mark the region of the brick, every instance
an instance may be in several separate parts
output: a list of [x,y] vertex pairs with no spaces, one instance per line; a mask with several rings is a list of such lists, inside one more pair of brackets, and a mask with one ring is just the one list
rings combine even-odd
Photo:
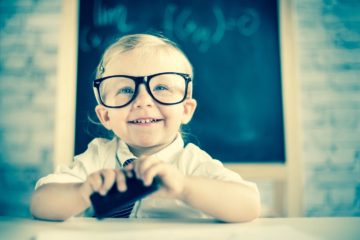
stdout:
[[360,102],[359,93],[356,91],[338,92],[330,91],[320,91],[316,92],[304,92],[302,98],[303,103],[308,104],[315,104],[313,105],[307,105],[313,107],[317,107],[316,104],[326,106],[328,106],[328,108],[357,108],[360,104]]
[[335,169],[340,169],[354,172],[354,176],[358,176],[358,180],[360,181],[360,159],[357,159],[357,156],[360,151],[360,144],[357,148],[351,147],[342,146],[338,146],[339,149],[333,152],[331,156],[328,158],[330,159],[332,163],[332,167]]
[[[360,63],[360,48],[352,50],[352,51],[334,48],[330,48],[332,49],[323,49],[319,50],[315,53],[310,51],[300,53],[300,58],[304,61],[309,61],[314,63],[323,64],[327,64],[331,65],[340,64],[345,62],[352,63]],[[360,41],[360,36],[359,34],[359,39],[355,41]]]
[[50,1],[46,0],[41,0],[43,1],[39,1],[35,8],[35,11],[38,12],[54,13],[56,14],[60,12],[62,0],[54,0]]
[[295,1],[295,7],[298,12],[302,14],[301,15],[305,14],[311,11],[315,11],[318,12],[318,8],[319,9],[323,6],[323,2],[321,1],[306,0],[303,0],[299,1]]
[[333,210],[332,206],[328,205],[328,200],[330,195],[329,190],[325,189],[320,189],[314,186],[312,182],[308,183],[310,184],[305,185],[306,193],[304,196],[304,212],[305,216],[329,216]]
[[2,157],[2,164],[10,165],[15,166],[21,166],[25,164],[38,164],[41,160],[39,151],[35,147],[34,149],[30,149],[28,145],[26,148],[21,148],[21,152],[16,146],[8,146],[5,153]]
[[329,109],[327,110],[323,109],[316,113],[309,113],[311,111],[307,111],[308,115],[305,115],[302,122],[305,129],[310,130],[314,133],[319,130],[331,129],[333,131],[328,134],[335,133],[341,133],[342,129],[346,134],[349,131],[360,132],[360,112],[359,114],[360,109],[347,109]]
[[325,9],[327,10],[323,12],[322,18],[326,21],[331,22],[335,22],[342,21],[340,22],[347,21],[360,21],[360,16],[359,11],[360,5],[359,1],[358,3],[353,5],[351,3],[346,5],[346,1],[342,1],[341,4],[337,4],[337,5],[331,8]]
[[33,64],[35,68],[41,71],[50,71],[53,70],[54,72],[57,66],[57,55],[47,53],[42,51],[39,51],[35,53],[32,59],[33,60]]
[[58,30],[60,26],[60,18],[56,17],[55,18],[53,14],[33,14],[27,18],[26,24],[25,24],[27,29],[32,30],[37,30],[41,29],[43,31],[54,32],[58,32]]
[[18,108],[20,109],[14,112],[9,112],[5,115],[3,115],[0,119],[0,124],[1,126],[12,127],[21,126],[25,128],[31,128],[29,129],[45,127],[50,124],[48,119],[50,118],[46,115],[40,113],[40,114],[34,111],[31,108],[27,107],[25,108]]
[[35,5],[33,0],[24,0],[10,1],[2,0],[4,1],[0,1],[0,11],[1,13],[9,11],[13,9],[15,9],[17,12],[21,10],[24,11],[25,9],[27,10],[31,10],[34,5]]
[[28,105],[28,99],[29,99],[28,95],[17,95],[1,94],[0,97],[0,109],[12,109],[22,106]]
[[[33,86],[37,88],[38,87],[42,87],[43,85],[46,81],[45,79],[47,75],[51,75],[55,72],[54,70],[48,71],[46,71],[34,68],[30,63],[27,68],[22,71],[13,71],[8,69],[4,69],[3,73],[7,80],[4,83],[3,87],[9,89],[15,90],[19,90],[23,89],[23,85],[27,87],[24,89],[34,89],[30,87]],[[21,83],[22,88],[18,88]],[[14,80],[14,82],[13,82],[9,80]]]
[[[359,142],[355,141],[351,142],[340,142],[335,139],[334,141],[328,140],[330,141],[320,141],[314,138],[315,137],[310,137],[310,133],[305,132],[304,135],[306,135],[306,139],[304,139],[303,149],[304,153],[302,155],[303,159],[303,163],[307,164],[308,162],[307,168],[311,168],[312,165],[316,166],[317,162],[324,164],[331,159],[331,155],[335,151],[331,148],[344,149],[354,149],[354,153],[355,155],[360,146]],[[307,169],[304,170],[307,171]]]
[[6,14],[5,16],[1,18],[4,19],[5,25],[3,31],[6,31],[12,29],[12,30],[16,29],[17,31],[23,29],[24,24],[26,20],[25,17],[22,17],[18,15],[13,15],[11,12],[9,15],[9,12],[7,16]]
[[316,209],[322,206],[324,206],[328,193],[327,191],[323,189],[319,189],[313,186],[314,185],[310,182],[304,186],[304,188],[306,192],[304,195],[303,204],[304,202],[304,208],[306,212],[306,215],[310,215],[312,210],[313,212],[314,210],[312,209]]
[[355,189],[356,185],[350,187],[342,186],[338,188],[333,189],[330,191],[332,202],[331,204],[334,206],[341,207],[352,208],[350,207],[354,204],[356,197],[356,193]]
[[360,107],[357,109],[341,109],[333,110],[329,111],[329,121],[332,128],[339,129],[360,130]]
[[[4,74],[1,79],[0,82],[0,93],[4,95],[4,99],[11,99],[13,95],[14,96],[21,95],[27,95],[27,93],[34,92],[38,91],[41,86],[43,76],[39,76],[39,78],[34,78],[31,73],[27,72],[22,76],[16,76],[12,74]],[[39,79],[37,81],[33,80],[35,79]]]
[[312,121],[314,124],[313,128],[315,128],[317,126],[325,126],[327,123],[327,119],[329,115],[328,113],[328,109],[322,109],[316,110],[312,108],[304,108],[302,112],[302,119],[303,123],[305,122],[309,122],[309,126],[311,126]]
[[329,160],[326,165],[312,167],[312,174],[314,175],[312,179],[314,185],[317,185],[318,188],[332,189],[345,187],[348,188],[354,188],[357,183],[357,177],[354,169],[344,169],[344,167],[336,166],[332,164],[331,160]]
[[55,71],[49,72],[44,80],[45,80],[44,86],[45,85],[46,85],[46,89],[51,89],[52,93],[51,93],[55,101],[56,87],[58,77],[57,74],[57,68]]
[[[319,81],[326,83],[330,83],[334,79],[343,80],[343,83],[346,84],[350,81],[351,82],[359,82],[360,71],[355,70],[353,71],[341,71],[332,70],[328,71],[314,71],[304,72],[299,75],[306,77],[312,80],[308,82],[310,83],[317,84],[318,80]],[[307,83],[303,81],[302,83]]]
[[[29,139],[31,140],[31,145],[34,146],[41,146],[42,148],[46,147],[47,148],[52,148],[52,147],[54,140],[54,134],[49,134],[49,131],[40,131],[42,132],[36,131],[31,131],[31,135],[29,135]],[[51,130],[50,128],[49,130]]]
[[[24,54],[9,54],[6,56],[2,56],[1,59],[2,64],[5,69],[16,70],[21,70],[25,68],[28,64],[29,59],[30,59],[28,55]],[[6,58],[6,61],[3,59]]]
[[[27,144],[25,147],[19,148],[15,145],[11,145],[7,146],[5,153],[3,152],[0,156],[0,163],[1,163],[0,167],[5,165],[6,166],[22,167],[27,165],[32,166],[39,166],[38,170],[42,172],[46,171],[48,173],[50,168],[52,170],[53,145],[53,141],[51,141],[46,144],[47,145],[41,146],[33,144]],[[18,150],[21,149],[21,151]]]
[[329,89],[339,92],[344,93],[355,92],[359,92],[360,90],[360,82],[359,78],[360,74],[360,70],[359,72],[359,76],[356,71],[352,74],[348,74],[347,76],[344,76],[344,74],[338,74],[330,77],[329,80]]
[[23,148],[27,145],[29,144],[31,134],[28,128],[21,131],[10,131],[5,129],[4,134],[3,132],[4,140],[5,140],[3,144],[5,144],[2,146],[9,146],[9,145],[18,147],[18,149],[22,149]]
[[41,109],[49,110],[49,113],[53,111],[50,111],[55,107],[55,103],[54,90],[52,89],[46,89],[46,91],[42,91],[35,95],[32,101],[33,106],[40,110]]
[[359,130],[355,131],[351,130],[335,130],[330,128],[326,129],[327,128],[323,129],[311,129],[311,131],[308,131],[307,134],[311,135],[312,138],[314,143],[318,143],[321,142],[325,144],[334,143],[339,144],[343,144],[350,143],[359,144],[360,142],[359,136],[360,132]]
[[59,45],[59,34],[49,33],[43,33],[45,34],[41,34],[40,40],[42,44],[42,46],[46,46],[46,48],[52,48],[56,50],[58,50],[57,49]]
[[[328,158],[328,154],[324,151],[320,151],[316,148],[312,148],[314,149],[304,149],[303,157],[304,165],[307,166],[321,165],[325,164],[325,163]],[[312,146],[312,144],[308,144],[311,146]]]
[[[39,40],[39,36],[32,34],[22,32],[18,34],[6,34],[6,37],[1,37],[0,39],[0,43],[1,55],[5,55],[13,53],[18,54],[24,53],[24,51],[28,51],[33,48],[33,47],[38,46]],[[26,41],[23,40],[26,39]]]

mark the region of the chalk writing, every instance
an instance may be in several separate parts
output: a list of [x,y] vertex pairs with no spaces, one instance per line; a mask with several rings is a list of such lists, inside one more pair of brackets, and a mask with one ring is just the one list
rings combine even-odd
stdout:
[[228,31],[238,30],[241,35],[250,36],[256,32],[260,25],[260,18],[256,11],[252,9],[244,9],[241,15],[237,18],[232,18],[226,19],[223,11],[220,7],[214,6],[212,9],[213,16],[215,20],[214,26],[201,25],[195,21],[191,16],[195,14],[193,10],[189,8],[181,9],[174,4],[170,4],[165,8],[164,21],[164,30],[166,34],[177,37],[178,39],[191,42],[198,46],[198,49],[203,52],[207,51],[211,45],[214,45],[221,42],[227,30]]
[[[195,10],[189,7],[181,7],[171,3],[165,6],[162,18],[159,24],[162,28],[153,30],[164,32],[166,36],[191,43],[201,52],[206,52],[212,46],[220,43],[228,31],[237,31],[241,36],[249,37],[257,32],[261,23],[259,15],[255,9],[249,8],[245,8],[239,9],[239,14],[235,17],[227,17],[222,9],[218,6],[213,6],[206,15],[206,19],[201,19]],[[142,31],[147,31],[140,28],[149,27],[153,24],[147,22],[143,23],[135,20],[129,19],[128,14],[129,10],[126,6],[119,4],[114,7],[107,7],[103,5],[101,1],[97,0],[94,2],[93,17],[93,27],[87,26],[82,27],[80,33],[80,49],[85,52],[90,51],[95,48],[101,47],[119,35],[130,33],[135,30]],[[109,33],[104,30],[108,26],[116,29]]]

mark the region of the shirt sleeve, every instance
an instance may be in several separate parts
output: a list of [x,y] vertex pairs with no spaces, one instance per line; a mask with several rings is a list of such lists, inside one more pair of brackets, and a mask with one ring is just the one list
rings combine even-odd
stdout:
[[83,153],[79,155],[75,156],[74,161],[68,166],[59,166],[55,171],[55,172],[39,179],[35,186],[35,190],[42,185],[50,183],[77,183],[84,182],[89,174],[99,169],[102,167],[100,163],[99,149],[104,141],[100,139],[94,139],[88,146],[87,150]]
[[256,184],[252,182],[244,180],[239,174],[227,168],[223,165],[221,161],[214,159],[208,154],[204,151],[194,145],[189,146],[191,154],[191,162],[190,167],[188,170],[189,174],[193,176],[198,176],[205,177],[217,180],[225,181],[236,182],[248,185],[256,188]]

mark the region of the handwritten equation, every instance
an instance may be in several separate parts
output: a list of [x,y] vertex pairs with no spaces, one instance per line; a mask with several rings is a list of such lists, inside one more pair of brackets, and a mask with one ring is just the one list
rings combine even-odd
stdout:
[[[107,45],[117,37],[121,35],[136,31],[145,32],[150,29],[155,31],[162,32],[168,37],[193,44],[200,52],[206,52],[214,45],[219,44],[229,31],[237,32],[241,35],[247,37],[251,36],[256,33],[259,29],[261,22],[260,16],[256,10],[251,8],[240,8],[236,17],[227,17],[223,9],[218,6],[212,6],[206,14],[206,19],[202,19],[197,10],[188,7],[184,7],[171,3],[167,4],[164,8],[164,12],[160,16],[160,22],[157,22],[157,28],[153,30],[154,24],[129,18],[129,8],[120,4],[110,8],[103,5],[101,1],[97,0],[94,2],[93,17],[93,26],[82,26],[80,33],[80,49],[85,52]],[[110,28],[118,32],[108,31],[105,30]]]

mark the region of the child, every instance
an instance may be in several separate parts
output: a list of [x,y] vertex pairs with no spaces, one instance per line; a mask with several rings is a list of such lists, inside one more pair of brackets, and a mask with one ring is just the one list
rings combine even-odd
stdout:
[[[227,222],[235,222],[250,221],[260,215],[260,199],[258,190],[255,184],[244,180],[237,174],[225,168],[220,161],[212,159],[208,154],[193,144],[184,145],[180,130],[181,125],[190,121],[196,108],[196,100],[192,98],[192,66],[182,51],[171,41],[162,37],[145,34],[123,36],[106,50],[97,70],[97,79],[94,83],[95,96],[99,104],[94,108],[102,125],[113,132],[115,137],[111,140],[99,138],[93,140],[84,153],[77,156],[71,166],[59,169],[55,173],[42,178],[37,182],[31,202],[31,212],[35,218],[54,220],[65,220],[76,215],[91,216],[91,203],[88,197],[94,192],[98,192],[104,196],[115,182],[119,191],[126,191],[125,174],[130,174],[130,170],[134,169],[137,177],[146,185],[150,185],[156,175],[161,179],[162,186],[159,191],[137,202],[127,214],[132,218],[159,217],[186,217],[197,218],[209,216]],[[133,163],[127,164],[134,159]]]

